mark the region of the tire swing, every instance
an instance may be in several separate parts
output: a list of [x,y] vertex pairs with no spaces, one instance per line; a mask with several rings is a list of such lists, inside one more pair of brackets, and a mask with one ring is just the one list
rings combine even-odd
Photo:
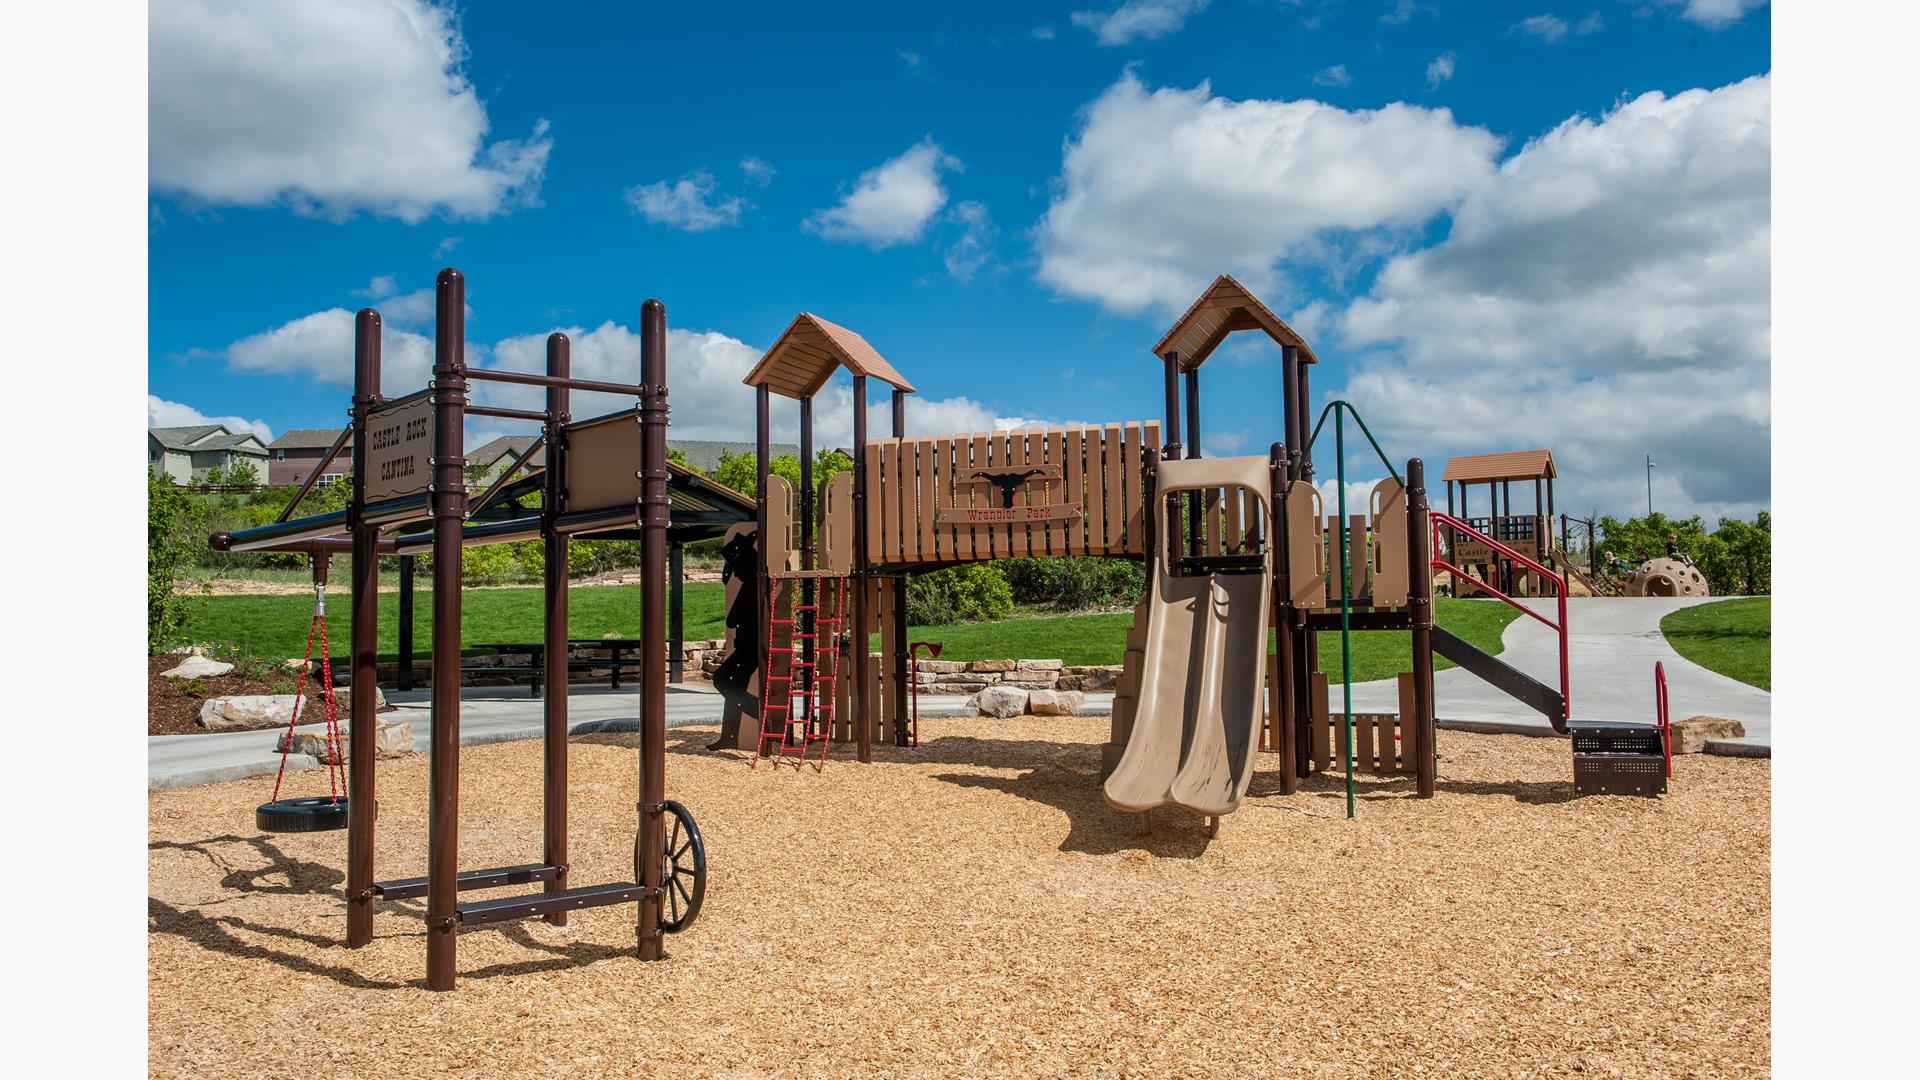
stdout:
[[[327,643],[325,613],[326,555],[314,555],[314,609],[310,620],[305,653],[287,729],[282,739],[281,758],[272,799],[256,808],[256,828],[267,833],[297,833],[341,830],[348,827],[348,796],[339,728],[337,703]],[[326,764],[330,795],[280,799],[280,792],[301,712],[316,634],[321,648],[321,694],[326,735]]]
[[[662,812],[671,816],[671,826],[663,830],[661,889],[663,893],[659,926],[664,933],[678,933],[692,924],[702,905],[707,874],[703,840],[691,814],[682,804],[669,800],[661,804]],[[637,836],[635,847],[635,882],[643,882],[641,841]]]

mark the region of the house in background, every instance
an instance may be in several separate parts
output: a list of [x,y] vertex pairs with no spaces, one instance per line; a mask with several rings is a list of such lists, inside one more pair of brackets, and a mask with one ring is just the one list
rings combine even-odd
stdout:
[[217,467],[227,474],[237,464],[244,462],[252,465],[260,482],[265,482],[268,472],[269,448],[252,432],[235,434],[221,424],[149,428],[149,462],[154,474],[169,477],[174,483],[184,485],[204,483],[208,471]]
[[[283,434],[267,446],[271,456],[265,482],[272,486],[292,486],[300,484],[341,434],[340,429],[294,429]],[[344,446],[321,476],[317,484],[324,485],[336,482],[349,473],[351,468],[352,439],[350,434]]]
[[[521,456],[539,440],[530,434],[498,437],[467,453],[467,464],[470,481],[482,484],[489,483],[518,462]],[[544,461],[544,445],[534,452],[528,467],[541,465]]]
[[[749,442],[694,440],[669,440],[669,448],[684,450],[688,464],[704,473],[711,473],[718,467],[722,454],[753,456],[756,450],[755,443]],[[770,457],[778,457],[784,454],[798,455],[799,449],[797,444],[773,443],[770,447]]]

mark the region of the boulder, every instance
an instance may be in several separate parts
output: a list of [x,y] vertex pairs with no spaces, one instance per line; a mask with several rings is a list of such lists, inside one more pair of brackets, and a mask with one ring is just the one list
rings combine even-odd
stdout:
[[[339,759],[332,761],[332,749],[324,731],[307,731],[281,735],[276,748],[277,752],[309,755],[322,764],[344,764],[349,756],[350,740],[350,728],[342,726],[339,737]],[[375,737],[375,757],[381,759],[391,759],[414,753],[414,740],[411,727],[403,721],[378,721]]]
[[1115,688],[1123,669],[1123,665],[1084,665],[1064,668],[1062,686],[1065,686],[1065,678],[1077,679],[1077,685],[1071,688],[1086,691],[1107,691]]
[[987,688],[990,684],[985,682],[977,681],[969,681],[949,682],[943,681],[922,688],[921,693],[926,694],[949,695],[970,695]]
[[968,672],[1007,672],[1015,669],[1016,662],[1011,659],[999,659],[997,660],[980,660],[968,662],[967,667]]
[[[351,703],[352,686],[335,686],[338,712],[343,719],[349,714]],[[390,707],[377,683],[374,688],[375,694],[375,705],[376,711]]]
[[229,674],[233,669],[234,665],[230,663],[214,660],[202,654],[189,654],[185,660],[175,667],[161,673],[165,677],[183,679],[214,677]]
[[992,686],[981,690],[968,699],[968,704],[977,709],[981,715],[1008,718],[1020,715],[1027,711],[1030,696],[1027,690],[1002,686]]
[[1056,659],[1021,659],[1016,662],[1016,669],[1023,671],[1061,671],[1063,667],[1063,661]]
[[945,661],[921,658],[917,662],[917,669],[923,673],[948,674],[963,672],[967,667],[967,663],[962,661]]
[[1085,699],[1082,693],[1072,691],[1042,690],[1032,690],[1029,700],[1029,708],[1032,714],[1038,716],[1073,716],[1078,715]]
[[286,725],[293,709],[294,695],[240,695],[212,698],[204,701],[197,719],[198,726],[211,731],[247,730]]
[[1728,739],[1744,737],[1746,732],[1742,723],[1736,720],[1702,715],[1696,715],[1683,720],[1673,722],[1671,726],[1671,750],[1675,754],[1703,753],[1707,739]]
[[1055,688],[1058,678],[1057,673],[1048,671],[1014,671],[1001,681],[1001,685],[1024,688],[1030,690]]

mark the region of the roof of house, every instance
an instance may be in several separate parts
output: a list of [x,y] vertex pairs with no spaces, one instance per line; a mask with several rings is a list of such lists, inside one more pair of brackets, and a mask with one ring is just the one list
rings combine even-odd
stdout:
[[1443,472],[1442,482],[1486,482],[1510,480],[1526,480],[1558,477],[1550,450],[1544,449],[1525,450],[1450,457]]
[[[511,435],[498,437],[469,452],[467,456],[470,464],[490,467],[511,454],[515,461],[538,441],[538,437],[529,435]],[[530,464],[543,461],[544,453],[536,453]]]
[[[291,449],[315,449],[324,450],[330,448],[343,429],[293,429],[284,433],[270,443],[269,448],[278,450]],[[350,432],[344,446],[351,448],[353,441]]]
[[1306,363],[1317,363],[1317,357],[1304,339],[1230,275],[1220,275],[1152,349],[1156,357],[1163,357],[1170,351],[1177,352],[1180,371],[1195,370],[1228,335],[1241,330],[1261,330],[1280,346],[1295,346]]
[[841,365],[854,375],[876,378],[908,393],[916,389],[857,333],[808,312],[798,315],[743,381],[748,386],[766,385],[774,393],[797,399],[811,396],[825,385]]
[[217,433],[228,433],[223,424],[168,427],[149,427],[149,434],[166,449],[184,450],[210,435]]
[[214,451],[223,450],[265,453],[266,447],[252,432],[232,433],[223,424],[174,427],[161,427],[149,428],[149,434],[166,449],[184,451]]

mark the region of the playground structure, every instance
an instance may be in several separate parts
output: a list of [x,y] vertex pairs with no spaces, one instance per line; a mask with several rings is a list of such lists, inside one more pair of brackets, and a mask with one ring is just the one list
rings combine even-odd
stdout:
[[[1564,736],[1572,716],[1567,671],[1566,577],[1546,564],[1554,557],[1551,453],[1538,450],[1449,463],[1447,513],[1429,508],[1420,458],[1396,470],[1350,405],[1336,400],[1313,423],[1308,372],[1318,360],[1303,339],[1230,276],[1220,276],[1153,348],[1164,369],[1164,419],[1006,431],[908,436],[904,400],[915,388],[859,334],[807,312],[797,317],[744,380],[757,391],[758,524],[733,536],[728,602],[727,721],[717,744],[761,753],[816,741],[852,741],[859,761],[870,761],[873,741],[913,742],[904,588],[910,575],[958,563],[1028,555],[1085,555],[1145,560],[1149,581],[1130,630],[1103,761],[1107,802],[1142,817],[1168,805],[1217,821],[1239,805],[1258,749],[1280,753],[1280,794],[1293,794],[1301,778],[1335,769],[1353,772],[1411,773],[1418,797],[1434,794],[1433,656],[1436,651],[1539,712]],[[1281,349],[1283,437],[1266,455],[1202,460],[1199,368],[1229,334],[1261,331]],[[1433,624],[1432,581],[1437,570],[1546,624],[1561,638],[1558,686],[1541,683]],[[1401,679],[1401,713],[1332,716],[1317,646],[1318,632],[1410,631],[1413,671]],[[812,398],[843,367],[853,378],[853,469],[816,482],[813,476]],[[797,400],[802,481],[797,491],[769,469],[771,397]],[[1347,513],[1344,442],[1351,418],[1387,471],[1361,513]],[[1332,417],[1339,506],[1330,518],[1314,485],[1313,448]],[[870,379],[892,388],[892,437],[870,439],[866,428]],[[1484,482],[1500,503],[1481,519],[1453,516],[1456,484],[1464,515],[1470,486]],[[1514,478],[1535,480],[1535,514],[1514,518],[1508,496]],[[832,584],[850,597],[845,623],[826,627],[820,600]],[[1515,597],[1552,594],[1558,617],[1548,617]],[[1601,725],[1600,745],[1647,725]],[[845,652],[847,675],[828,678],[827,664]],[[757,601],[737,603],[734,587],[755,589]],[[1276,653],[1258,647],[1272,628]],[[878,655],[862,646],[878,633]]]
[[1708,583],[1697,567],[1684,560],[1662,557],[1647,560],[1638,566],[1628,577],[1624,589],[1625,595],[1636,597],[1658,596],[1671,597],[1703,597],[1711,595]]
[[[563,926],[572,910],[634,902],[640,959],[663,959],[663,935],[689,927],[701,908],[706,876],[703,841],[689,811],[665,797],[666,557],[670,517],[665,306],[655,299],[642,305],[640,385],[572,379],[569,339],[558,332],[548,337],[545,375],[469,366],[465,357],[465,280],[451,268],[437,277],[434,378],[428,388],[393,399],[381,393],[381,317],[370,307],[356,316],[352,444],[353,491],[344,511],[296,518],[291,516],[346,440],[345,433],[314,467],[276,523],[210,538],[216,550],[304,552],[313,557],[318,581],[331,553],[351,552],[351,685],[357,690],[376,685],[378,556],[431,552],[433,560],[429,847],[425,877],[375,881],[375,694],[351,694],[346,812],[348,844],[346,945],[356,949],[371,941],[375,901],[426,897],[427,988],[446,991],[455,985],[457,934],[465,926],[536,917]],[[463,871],[459,868],[462,548],[536,538],[545,541],[545,677],[542,859],[535,863]],[[632,880],[576,887],[568,878],[567,562],[569,538],[633,538],[642,550],[638,823]],[[469,415],[539,423],[545,454],[540,512],[474,520],[512,475],[470,502],[464,472],[464,425]],[[472,379],[545,388],[544,410],[494,407],[467,400]],[[570,394],[575,390],[631,397],[637,404],[597,418],[572,420]],[[540,882],[542,892],[462,904],[459,892]]]

